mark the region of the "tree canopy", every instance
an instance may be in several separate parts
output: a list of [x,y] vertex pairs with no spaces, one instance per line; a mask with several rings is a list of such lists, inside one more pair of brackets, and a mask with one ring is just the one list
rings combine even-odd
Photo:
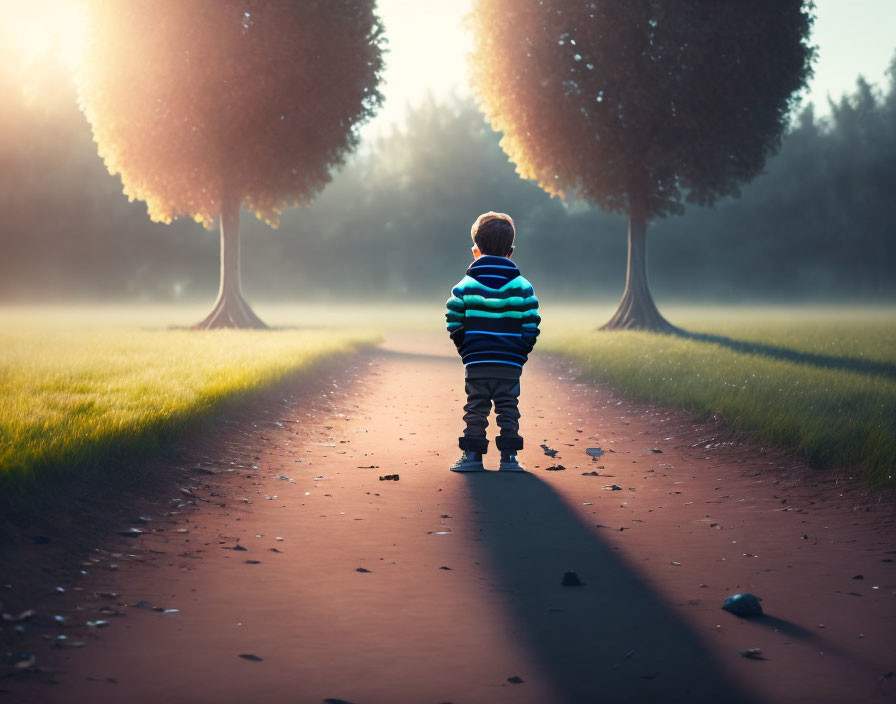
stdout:
[[760,174],[767,156],[776,149],[792,108],[794,96],[810,75],[813,49],[807,44],[812,18],[804,0],[756,0],[744,3],[692,0],[664,3],[651,0],[477,0],[474,13],[473,83],[489,122],[504,135],[501,144],[523,177],[536,180],[549,194],[581,197],[610,211],[631,214],[633,208],[643,210],[647,218],[683,212],[682,200],[704,205],[737,192],[738,185]]
[[120,174],[127,197],[145,201],[151,219],[166,223],[179,216],[191,216],[209,228],[222,210],[222,193],[233,194],[249,211],[275,225],[284,206],[306,204],[328,183],[330,167],[341,163],[358,142],[357,125],[370,117],[383,99],[377,87],[382,64],[383,30],[372,0],[94,0],[87,4],[89,34],[78,76],[79,98],[109,172]]

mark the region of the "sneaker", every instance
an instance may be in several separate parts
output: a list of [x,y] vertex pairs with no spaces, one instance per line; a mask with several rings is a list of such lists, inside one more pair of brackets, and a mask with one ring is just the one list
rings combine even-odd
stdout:
[[524,472],[525,468],[518,463],[516,453],[512,451],[501,451],[501,457],[499,471],[514,472]]
[[482,454],[471,451],[465,449],[460,458],[453,463],[450,467],[450,471],[459,472],[481,472],[485,471],[482,461]]

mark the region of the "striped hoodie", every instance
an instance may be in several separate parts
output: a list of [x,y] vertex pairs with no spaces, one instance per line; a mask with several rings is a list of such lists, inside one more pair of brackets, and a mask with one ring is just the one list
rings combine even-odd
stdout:
[[518,378],[539,333],[538,301],[532,286],[510,259],[491,255],[483,255],[474,261],[461,281],[452,289],[452,293],[446,304],[447,329],[462,358],[468,377]]

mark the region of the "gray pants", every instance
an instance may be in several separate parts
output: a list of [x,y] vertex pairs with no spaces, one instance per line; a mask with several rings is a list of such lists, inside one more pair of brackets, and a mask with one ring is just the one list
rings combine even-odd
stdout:
[[496,445],[499,450],[518,450],[523,448],[523,439],[519,434],[519,420],[518,399],[520,392],[520,379],[482,378],[467,378],[464,385],[468,400],[464,407],[464,419],[466,426],[463,436],[459,438],[459,445],[461,449],[485,454],[489,444],[485,434],[489,415],[493,402],[497,424],[500,428],[500,434],[496,439]]

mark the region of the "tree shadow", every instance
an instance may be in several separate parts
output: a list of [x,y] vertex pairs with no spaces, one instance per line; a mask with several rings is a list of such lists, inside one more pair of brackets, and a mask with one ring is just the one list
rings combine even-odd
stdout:
[[[746,704],[757,700],[726,675],[706,644],[645,581],[643,577],[581,521],[548,484],[533,475],[488,473],[466,475],[474,510],[473,524],[479,528],[483,564],[491,569],[495,588],[505,593],[515,633],[537,657],[563,702],[669,702]],[[560,581],[566,571],[575,571],[586,586],[563,587]]]
[[786,347],[757,342],[747,341],[716,334],[692,332],[676,327],[671,330],[670,334],[687,339],[720,345],[737,352],[764,356],[824,368],[856,372],[863,374],[896,378],[896,364],[880,361],[859,359],[850,357],[819,354],[801,351]]

